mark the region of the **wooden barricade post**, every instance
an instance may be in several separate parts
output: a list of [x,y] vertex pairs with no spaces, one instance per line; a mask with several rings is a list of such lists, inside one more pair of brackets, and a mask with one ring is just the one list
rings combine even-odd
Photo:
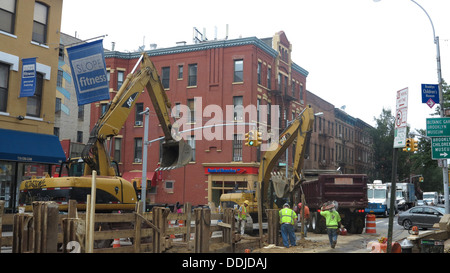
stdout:
[[267,216],[268,228],[268,243],[278,245],[278,241],[280,228],[279,221],[279,211],[275,209],[267,209],[266,212]]
[[195,218],[195,236],[194,253],[209,253],[209,240],[211,236],[210,232],[211,218],[211,213],[210,209],[205,209],[199,208],[194,210]]
[[29,253],[33,252],[34,241],[33,236],[33,215],[29,213],[20,213],[14,215],[13,232],[12,253]]
[[34,235],[34,253],[57,253],[58,237],[59,210],[58,206],[55,202],[33,202],[33,213]]
[[219,225],[225,227],[223,230],[223,242],[229,244],[231,247],[231,252],[234,253],[235,249],[235,210],[231,208],[226,208],[224,209],[223,220],[223,224]]

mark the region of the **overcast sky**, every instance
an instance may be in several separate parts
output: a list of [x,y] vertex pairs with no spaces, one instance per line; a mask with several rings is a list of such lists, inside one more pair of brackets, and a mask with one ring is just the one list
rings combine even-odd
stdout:
[[[426,119],[435,111],[421,101],[421,84],[438,84],[436,52],[431,24],[425,12],[411,0],[382,0],[378,2],[371,0],[291,0],[279,1],[257,0],[230,0],[226,1],[200,0],[183,1],[179,0],[158,1],[138,0],[64,0],[61,32],[83,39],[89,39],[106,34],[103,47],[110,49],[113,41],[117,51],[134,51],[144,44],[147,50],[150,44],[157,44],[158,48],[175,46],[176,42],[183,41],[192,44],[193,28],[206,29],[207,39],[214,39],[216,27],[218,40],[226,37],[226,24],[230,26],[228,39],[243,37],[253,37],[264,38],[272,36],[282,29],[293,46],[292,60],[309,72],[306,84],[308,90],[338,107],[344,106],[347,113],[375,126],[374,119],[379,117],[384,107],[395,113],[396,91],[409,87],[408,124],[414,129],[426,129]],[[416,0],[428,13],[433,22],[436,33],[440,38],[442,77],[450,83],[450,0]]]

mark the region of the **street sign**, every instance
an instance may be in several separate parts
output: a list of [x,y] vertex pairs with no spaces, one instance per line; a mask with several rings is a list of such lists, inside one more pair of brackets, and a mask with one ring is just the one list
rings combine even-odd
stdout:
[[450,118],[427,118],[426,123],[426,133],[428,137],[450,137]]
[[450,159],[450,137],[433,137],[431,142],[432,142],[431,148],[432,150],[432,159]]
[[435,84],[423,84],[421,85],[422,93],[422,103],[430,104],[429,103],[430,98],[435,104],[438,103],[439,103],[439,85]]
[[404,88],[404,89],[397,91],[396,100],[396,115],[395,126],[394,131],[395,129],[394,143],[393,148],[401,148],[405,146],[406,140],[407,123],[408,101],[408,88]]

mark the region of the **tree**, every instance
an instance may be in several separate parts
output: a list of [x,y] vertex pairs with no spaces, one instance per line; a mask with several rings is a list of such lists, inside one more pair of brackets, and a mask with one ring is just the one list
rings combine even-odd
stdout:
[[[379,118],[375,119],[376,127],[370,132],[373,139],[374,147],[374,161],[375,169],[373,177],[368,178],[372,180],[378,179],[384,182],[391,182],[392,178],[392,168],[393,148],[395,128],[395,118],[392,114],[391,110],[383,108],[382,112]],[[403,152],[398,152],[397,171],[397,182],[409,177],[411,161],[410,154]],[[409,133],[409,126],[407,129]]]

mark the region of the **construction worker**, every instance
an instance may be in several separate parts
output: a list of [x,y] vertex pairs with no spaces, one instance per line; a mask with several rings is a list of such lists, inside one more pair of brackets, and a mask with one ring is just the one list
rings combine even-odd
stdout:
[[289,248],[290,244],[292,246],[296,246],[296,239],[294,226],[296,222],[297,216],[295,212],[291,209],[288,203],[285,203],[279,213],[281,228],[281,232],[283,241],[283,245],[288,248]]
[[243,235],[244,235],[245,227],[247,220],[248,213],[247,212],[249,201],[247,200],[245,200],[243,205],[239,207],[238,217],[240,228],[240,234]]
[[336,210],[334,205],[326,205],[328,206],[323,205],[321,208],[320,214],[326,219],[326,226],[331,248],[335,248],[337,242],[338,232],[337,232],[339,225],[342,229],[344,227],[341,223],[341,219],[339,214]]
[[304,207],[304,218],[302,219],[301,209],[302,207],[302,203],[299,203],[298,205],[298,209],[300,217],[299,217],[301,222],[303,219],[304,227],[303,226],[304,233],[304,237],[307,237],[307,224],[309,220],[310,216],[310,211],[308,206],[306,204]]

